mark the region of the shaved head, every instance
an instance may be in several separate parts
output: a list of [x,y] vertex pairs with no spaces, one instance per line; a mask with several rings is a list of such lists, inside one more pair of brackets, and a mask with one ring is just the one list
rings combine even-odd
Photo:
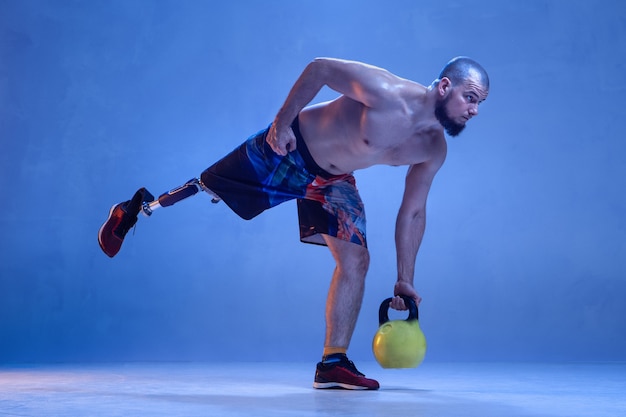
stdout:
[[[466,125],[467,120],[478,113],[477,107],[487,96],[489,89],[489,78],[484,68],[475,61],[467,57],[461,56],[452,59],[444,66],[439,76],[433,83],[431,87],[439,86],[442,80],[446,79],[446,85],[451,86],[451,94],[440,95],[435,105],[434,113],[437,119],[448,134],[453,137],[458,135],[462,132]],[[463,112],[465,113],[460,120],[458,115],[450,114],[449,103],[454,98],[457,102],[456,106],[458,111],[459,102],[462,106],[467,107]],[[461,101],[458,102],[458,97],[462,97]]]
[[461,56],[454,58],[447,63],[442,70],[438,78],[440,80],[445,77],[449,79],[454,86],[460,85],[469,79],[475,77],[476,81],[480,82],[485,89],[489,90],[489,78],[484,68],[475,61],[467,57]]

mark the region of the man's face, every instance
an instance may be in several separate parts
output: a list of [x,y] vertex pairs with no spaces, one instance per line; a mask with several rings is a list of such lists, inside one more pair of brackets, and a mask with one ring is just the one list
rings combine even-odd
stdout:
[[465,123],[458,122],[453,118],[449,114],[447,108],[450,100],[450,96],[448,96],[438,102],[435,107],[435,115],[438,120],[448,135],[454,137],[458,135],[463,131],[465,127]]
[[467,121],[478,114],[478,105],[484,101],[488,95],[488,91],[477,79],[477,77],[471,77],[462,84],[450,88],[447,95],[443,98],[439,100],[435,107],[435,116],[450,136],[454,137],[461,133],[464,129]]

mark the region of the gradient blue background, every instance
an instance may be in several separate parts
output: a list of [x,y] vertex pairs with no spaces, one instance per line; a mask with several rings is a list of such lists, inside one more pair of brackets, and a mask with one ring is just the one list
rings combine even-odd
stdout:
[[[194,176],[272,120],[302,68],[315,56],[331,56],[365,61],[428,85],[448,58],[469,54],[488,68],[492,93],[464,134],[449,142],[449,157],[434,183],[428,203],[428,226],[417,264],[416,287],[422,293],[421,324],[429,342],[428,361],[626,361],[626,145],[622,125],[626,117],[626,10],[622,0],[344,1],[44,1],[0,0],[0,362],[173,360],[318,361],[323,344],[324,304],[333,262],[325,248],[299,244],[295,203],[289,202],[246,223],[221,204],[213,207],[205,194],[141,220],[116,258],[108,259],[99,249],[95,235],[113,203],[129,198],[140,185],[160,194]],[[355,174],[366,205],[372,260],[363,308],[350,351],[354,360],[370,360],[379,302],[391,294],[396,275],[393,230],[406,168],[377,167]],[[335,96],[325,89],[316,101]]]

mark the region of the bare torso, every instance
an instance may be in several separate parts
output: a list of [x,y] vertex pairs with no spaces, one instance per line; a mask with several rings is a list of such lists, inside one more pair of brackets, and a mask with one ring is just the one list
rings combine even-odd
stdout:
[[[276,116],[266,136],[267,143],[277,155],[285,156],[297,146],[297,140],[290,126],[295,118],[299,116],[301,133],[313,158],[320,167],[333,174],[348,173],[377,164],[392,165],[409,165],[405,179],[405,186],[396,222],[395,237],[398,268],[398,277],[393,294],[410,296],[419,304],[420,298],[413,286],[416,256],[424,233],[427,197],[434,177],[444,162],[447,148],[444,131],[453,136],[458,135],[468,121],[478,114],[478,105],[487,98],[488,90],[488,77],[478,64],[463,56],[449,62],[442,72],[463,71],[463,78],[454,82],[445,75],[437,79],[427,88],[417,83],[399,77],[381,68],[358,62],[331,58],[317,58],[310,62],[296,81]],[[338,263],[337,273],[367,268],[367,249],[329,236],[324,237]],[[307,107],[325,85],[341,95],[335,100]],[[406,309],[404,301],[396,295],[390,305],[397,309]],[[331,332],[327,346],[345,346],[333,340]],[[332,305],[327,317],[342,317],[333,312],[336,305]],[[347,269],[338,266],[347,261],[352,262]],[[347,280],[336,279],[332,282],[342,282]],[[347,293],[354,288],[344,289]]]
[[333,174],[346,173],[378,164],[391,165],[411,165],[426,162],[436,156],[445,156],[446,146],[442,128],[434,118],[431,110],[424,102],[426,88],[416,83],[408,81],[398,88],[402,90],[389,105],[374,109],[343,95],[335,100],[307,107],[300,114],[300,129],[311,154],[320,167]]

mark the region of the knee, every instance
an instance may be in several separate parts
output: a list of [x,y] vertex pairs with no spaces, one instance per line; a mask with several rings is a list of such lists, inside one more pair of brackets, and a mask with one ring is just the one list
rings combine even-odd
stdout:
[[344,257],[342,257],[338,263],[338,267],[356,277],[363,278],[365,277],[370,265],[370,255],[368,249],[366,248],[355,245],[355,250],[347,252]]
[[341,240],[337,238],[324,235],[325,241],[329,248],[335,260],[338,271],[343,275],[351,276],[363,279],[368,271],[370,260],[369,250],[365,247],[346,241]]

